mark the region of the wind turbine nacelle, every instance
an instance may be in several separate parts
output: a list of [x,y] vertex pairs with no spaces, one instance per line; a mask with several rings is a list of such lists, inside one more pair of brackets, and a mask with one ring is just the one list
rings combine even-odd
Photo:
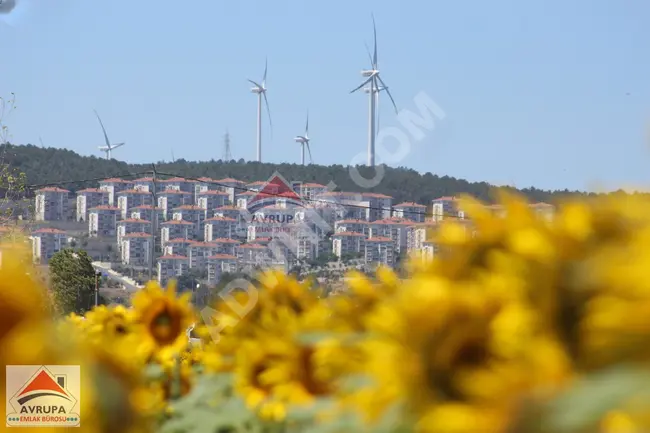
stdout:
[[106,146],[100,146],[97,148],[101,151],[107,151],[112,149]]
[[362,70],[361,73],[362,76],[365,77],[370,77],[376,74],[377,71],[373,70]]

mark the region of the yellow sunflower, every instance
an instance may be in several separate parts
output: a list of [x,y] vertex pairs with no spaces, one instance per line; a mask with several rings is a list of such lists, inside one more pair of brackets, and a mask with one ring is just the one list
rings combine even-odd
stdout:
[[113,338],[118,337],[122,337],[133,332],[133,312],[120,305],[116,306],[99,306],[94,308],[85,314],[85,321],[84,325],[89,333],[93,336]]
[[[373,336],[364,345],[367,351],[367,370],[379,386],[371,391],[361,390],[357,401],[369,421],[377,420],[390,406],[403,400],[409,412],[418,419],[417,431],[499,431],[518,402],[519,396],[541,385],[560,386],[571,374],[570,364],[560,347],[539,328],[539,324],[534,311],[506,301],[501,297],[469,286],[462,288],[445,279],[417,276],[404,286],[398,295],[381,304],[368,319],[368,326]],[[444,424],[452,420],[439,417],[453,409],[453,413],[464,414],[457,430],[445,430]],[[546,355],[542,363],[539,358],[540,349]]]
[[0,245],[0,340],[15,326],[22,321],[33,321],[50,320],[48,301],[45,290],[34,277],[34,268],[28,259],[30,252],[24,244],[12,244]]
[[175,283],[170,283],[167,289],[163,290],[156,282],[150,282],[144,289],[135,294],[132,300],[134,311],[134,320],[137,325],[138,333],[142,339],[141,349],[162,359],[168,358],[181,353],[188,344],[187,330],[194,321],[194,314],[190,303],[191,293],[186,293],[177,298],[175,290]]

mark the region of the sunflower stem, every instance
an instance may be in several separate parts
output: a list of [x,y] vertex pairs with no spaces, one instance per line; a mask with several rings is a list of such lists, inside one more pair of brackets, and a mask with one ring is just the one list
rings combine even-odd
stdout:
[[172,372],[170,387],[170,396],[172,400],[176,400],[180,398],[181,394],[181,368],[180,357],[176,355],[174,366]]

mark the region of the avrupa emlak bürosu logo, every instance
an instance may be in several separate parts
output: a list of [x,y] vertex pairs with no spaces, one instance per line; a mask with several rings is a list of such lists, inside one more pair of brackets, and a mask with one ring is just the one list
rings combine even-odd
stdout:
[[68,366],[46,365],[37,366],[11,365],[6,367],[7,400],[6,405],[6,427],[80,427],[80,366]]

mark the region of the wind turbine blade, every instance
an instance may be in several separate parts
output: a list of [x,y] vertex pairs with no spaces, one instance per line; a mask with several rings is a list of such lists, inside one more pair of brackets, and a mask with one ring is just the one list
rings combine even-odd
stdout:
[[41,147],[45,148],[43,147],[45,147],[43,143],[42,139],[39,135],[39,141],[41,145]]
[[305,132],[305,136],[308,136],[309,126],[309,112],[307,112],[306,125]]
[[360,85],[351,91],[349,92],[352,93],[353,93],[357,91],[362,88],[373,80],[374,76],[372,76],[370,77]]
[[269,120],[269,121],[271,132],[272,135],[273,127],[270,111],[270,110],[266,93],[264,90],[263,94]]
[[374,43],[373,64],[373,69],[377,69],[377,65],[378,61],[377,56],[378,58],[377,47],[377,35],[374,14],[372,14],[373,27]]
[[373,59],[369,48],[368,44],[364,42],[365,47],[367,52],[368,58],[370,62],[372,68],[374,69]]
[[396,113],[398,113],[398,110],[396,104],[392,95],[388,87],[378,74],[377,77],[377,78],[381,84],[384,88],[390,99],[392,103]]
[[247,81],[248,81],[254,85],[255,86],[259,88],[263,87],[262,86],[256,82],[252,80],[248,79]]
[[309,141],[306,141],[306,144],[309,155],[310,161],[310,163],[313,163],[313,160],[311,152],[310,147]]
[[102,128],[105,139],[106,144],[109,148],[111,147],[110,142],[105,129],[102,121],[99,115],[95,109],[94,111],[99,121]]
[[268,58],[266,58],[265,61],[265,67],[262,83],[264,86],[266,81],[267,76],[268,64]]
[[119,144],[112,145],[111,149],[115,149],[124,145],[126,144],[124,143],[117,143]]

